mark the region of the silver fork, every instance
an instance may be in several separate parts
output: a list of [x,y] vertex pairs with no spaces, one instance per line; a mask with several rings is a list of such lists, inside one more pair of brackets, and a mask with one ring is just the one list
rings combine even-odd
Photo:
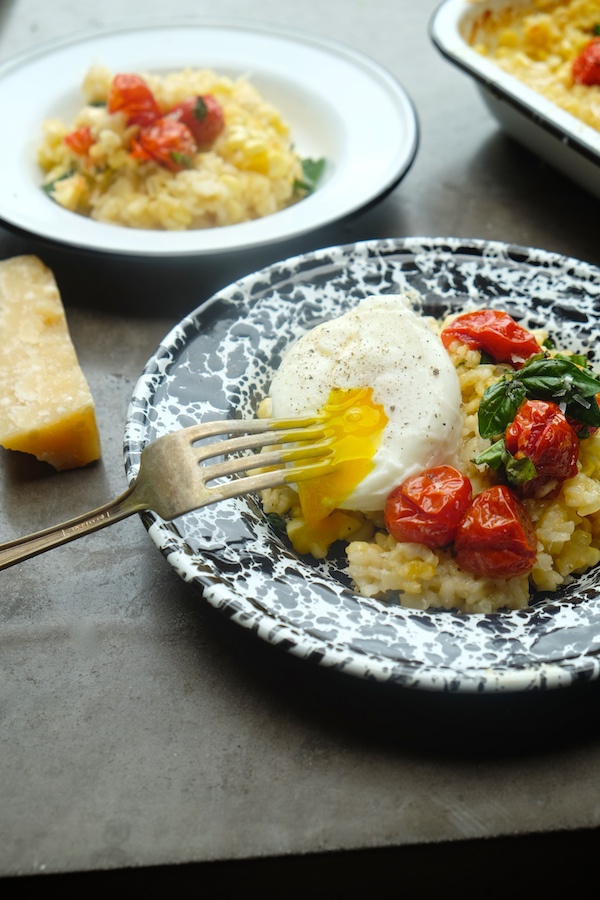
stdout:
[[[316,476],[326,470],[326,457],[332,453],[325,429],[325,422],[317,417],[284,419],[228,420],[200,424],[165,435],[146,445],[142,451],[138,476],[129,488],[117,498],[96,509],[44,530],[0,545],[0,570],[139,512],[151,510],[167,521],[218,501]],[[258,449],[264,452],[230,458],[218,463],[200,465],[214,457]],[[265,468],[269,470],[236,478],[209,486],[208,481]],[[241,435],[195,447],[200,441],[221,435]],[[304,463],[286,468],[289,462]],[[277,449],[263,449],[278,445]]]

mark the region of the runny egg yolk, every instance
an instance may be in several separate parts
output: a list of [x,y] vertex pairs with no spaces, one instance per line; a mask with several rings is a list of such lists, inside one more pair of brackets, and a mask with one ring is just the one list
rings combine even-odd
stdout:
[[383,406],[374,402],[372,388],[343,389],[334,387],[330,393],[327,401],[318,414],[326,419],[326,432],[332,442],[328,445],[333,452],[327,459],[328,472],[298,483],[299,498],[303,516],[308,526],[317,527],[351,494],[356,487],[374,467],[373,458],[379,446],[388,419]]

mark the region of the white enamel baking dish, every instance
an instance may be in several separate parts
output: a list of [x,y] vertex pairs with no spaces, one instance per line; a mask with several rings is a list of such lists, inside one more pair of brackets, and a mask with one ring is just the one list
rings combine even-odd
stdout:
[[496,11],[506,6],[531,8],[531,3],[526,0],[446,0],[437,9],[430,22],[430,38],[443,56],[475,79],[488,108],[509,135],[584,188],[600,198],[600,133],[582,122],[498,67],[493,61],[482,56],[470,46],[467,36],[471,33],[476,22],[486,10]]

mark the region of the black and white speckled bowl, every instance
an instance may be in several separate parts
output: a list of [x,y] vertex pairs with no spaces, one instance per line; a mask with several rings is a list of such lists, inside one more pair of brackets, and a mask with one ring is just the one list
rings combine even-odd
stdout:
[[[600,569],[594,569],[550,597],[536,596],[528,610],[484,615],[402,609],[400,605],[362,598],[351,591],[341,560],[318,562],[298,557],[282,537],[273,531],[256,500],[250,496],[219,504],[166,523],[152,513],[142,517],[154,542],[182,578],[200,587],[206,601],[263,639],[302,658],[357,676],[421,689],[466,692],[524,691],[555,688],[597,678],[600,672]],[[543,251],[478,240],[410,238],[368,242],[323,250],[286,261],[249,276],[224,289],[177,325],[151,358],[134,391],[125,432],[125,465],[129,482],[136,476],[142,446],[161,434],[204,420],[252,416],[288,344],[315,324],[347,310],[368,294],[408,292],[418,297],[425,313],[439,315],[450,309],[484,305],[506,309],[530,327],[546,327],[563,347],[587,351],[593,361],[600,332],[600,271],[595,266]]]

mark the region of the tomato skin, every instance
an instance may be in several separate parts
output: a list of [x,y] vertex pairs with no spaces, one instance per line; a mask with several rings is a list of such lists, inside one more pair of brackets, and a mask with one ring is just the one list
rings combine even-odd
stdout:
[[455,558],[460,567],[478,576],[503,579],[525,574],[532,569],[537,554],[537,540],[533,524],[525,507],[509,488],[501,484],[487,489],[476,496],[458,526],[454,541]]
[[85,125],[65,135],[64,141],[72,152],[84,156],[88,154],[91,146],[96,142],[89,126]]
[[137,75],[125,74],[119,74],[114,77],[111,85],[107,101],[107,108],[110,113],[122,112],[126,113],[128,125],[136,124],[142,126],[149,126],[163,115],[152,92],[144,80]]
[[517,323],[511,316],[506,313],[491,309],[483,309],[460,315],[441,332],[441,339],[447,349],[454,340],[459,340],[474,349],[482,350],[498,362],[507,362],[519,369],[529,357],[540,352],[541,348],[533,335]]
[[577,461],[579,453],[579,440],[576,433],[557,404],[539,400],[525,400],[519,409],[513,421],[506,431],[506,449],[516,458],[528,457],[533,463],[538,475],[533,479],[520,486],[519,493],[523,496],[533,496],[538,488],[552,480],[562,481],[577,474]]
[[574,60],[572,66],[572,75],[574,82],[580,84],[588,86],[595,85],[600,85],[600,39],[595,39],[588,43]]
[[168,117],[164,117],[145,128],[141,128],[136,138],[133,139],[131,155],[136,159],[144,161],[152,160],[173,172],[177,172],[190,167],[194,156],[197,151],[197,146],[192,134],[184,124]]
[[210,146],[222,132],[225,126],[224,114],[221,104],[211,95],[201,95],[184,101],[171,108],[166,115],[182,122],[187,126],[193,135],[199,148],[204,148]]
[[397,541],[423,543],[431,549],[447,546],[453,539],[456,529],[471,501],[472,492],[471,483],[467,477],[451,466],[441,465],[411,477],[393,490],[388,497],[384,512],[385,524],[388,531]]

